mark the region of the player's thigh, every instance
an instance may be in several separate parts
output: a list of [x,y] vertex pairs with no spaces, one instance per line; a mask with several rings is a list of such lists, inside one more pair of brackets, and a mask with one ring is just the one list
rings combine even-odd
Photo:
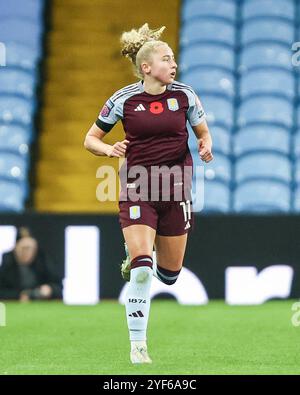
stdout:
[[187,242],[187,233],[179,236],[166,236],[156,235],[155,242],[155,247],[158,265],[165,269],[169,270],[176,271],[180,270],[182,266]]
[[129,254],[131,260],[138,256],[143,255],[148,255],[152,256],[153,247],[156,233],[156,230],[146,225],[131,225],[122,229],[124,237],[126,243],[128,248]]

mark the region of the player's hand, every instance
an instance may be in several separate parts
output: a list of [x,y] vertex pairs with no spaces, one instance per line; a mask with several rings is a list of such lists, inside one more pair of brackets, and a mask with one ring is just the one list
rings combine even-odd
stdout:
[[107,151],[107,156],[112,157],[121,157],[125,155],[128,143],[130,142],[126,139],[121,142],[117,142],[112,146],[109,147]]
[[202,139],[200,139],[198,149],[201,160],[202,160],[207,163],[211,161],[213,158],[212,152],[211,151],[212,149],[211,144]]

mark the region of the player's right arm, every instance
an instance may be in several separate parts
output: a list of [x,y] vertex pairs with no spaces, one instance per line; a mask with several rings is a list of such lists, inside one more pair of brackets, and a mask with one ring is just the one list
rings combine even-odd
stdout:
[[123,110],[122,101],[115,98],[119,95],[119,91],[107,100],[102,109],[95,123],[91,127],[87,134],[85,139],[84,146],[87,150],[94,154],[98,156],[102,156],[106,155],[110,157],[121,157],[125,155],[127,146],[129,142],[128,140],[124,140],[120,142],[117,142],[113,145],[106,144],[102,141],[104,137],[114,126],[119,120],[123,118]]
[[106,144],[102,140],[107,133],[100,128],[94,123],[89,130],[85,138],[84,146],[87,150],[95,155],[100,156],[104,156],[106,155],[110,157],[121,157],[125,155],[127,146],[129,142],[128,140],[124,140],[121,142],[117,142],[113,145]]

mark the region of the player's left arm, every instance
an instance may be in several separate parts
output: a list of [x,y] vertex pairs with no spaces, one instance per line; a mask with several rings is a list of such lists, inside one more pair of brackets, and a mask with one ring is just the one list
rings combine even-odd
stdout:
[[198,141],[198,151],[201,159],[205,162],[209,162],[213,159],[212,150],[212,140],[207,123],[204,119],[200,124],[193,126],[192,127]]

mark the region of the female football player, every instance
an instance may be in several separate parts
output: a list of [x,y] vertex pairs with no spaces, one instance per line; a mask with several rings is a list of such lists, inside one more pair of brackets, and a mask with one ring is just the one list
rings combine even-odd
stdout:
[[[212,161],[212,141],[200,101],[192,88],[175,80],[177,66],[172,49],[167,43],[159,40],[165,27],[155,30],[150,30],[146,23],[140,29],[122,33],[121,37],[122,55],[130,59],[139,81],[115,92],[104,105],[98,118],[88,132],[85,141],[85,147],[94,154],[120,158],[126,156],[125,183],[121,177],[121,192],[119,204],[119,218],[129,256],[122,266],[122,275],[129,283],[125,306],[131,344],[130,358],[132,363],[151,363],[146,344],[146,333],[150,307],[150,288],[153,275],[168,285],[174,284],[181,270],[187,241],[187,235],[193,224],[190,193],[191,187],[191,173],[185,172],[190,176],[184,177],[185,170],[192,168],[192,159],[188,146],[188,133],[186,122],[188,120],[198,140],[198,149],[200,157],[204,162]],[[122,121],[125,133],[125,139],[112,145],[103,142],[104,137],[112,128],[118,120]],[[154,245],[156,253],[155,261],[153,254]],[[140,175],[137,180],[136,173]],[[139,171],[129,172],[134,169]]]

